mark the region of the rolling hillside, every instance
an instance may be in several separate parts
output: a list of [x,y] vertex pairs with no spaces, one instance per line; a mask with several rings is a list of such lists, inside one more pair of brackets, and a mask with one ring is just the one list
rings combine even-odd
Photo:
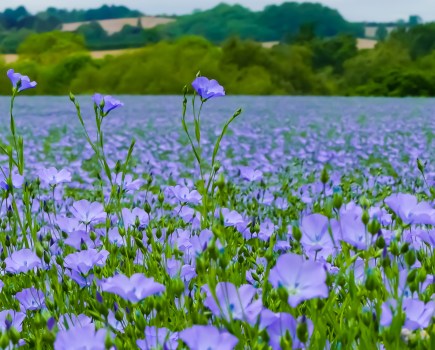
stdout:
[[[144,16],[139,18],[129,18],[115,19],[99,20],[97,21],[107,34],[112,35],[112,34],[120,32],[124,26],[128,25],[133,26],[138,26],[140,20],[140,26],[145,29],[150,29],[162,24],[167,24],[175,21],[174,19],[161,17]],[[81,26],[85,24],[89,24],[91,21],[83,21],[85,22],[64,23],[62,26],[62,31],[75,31]]]

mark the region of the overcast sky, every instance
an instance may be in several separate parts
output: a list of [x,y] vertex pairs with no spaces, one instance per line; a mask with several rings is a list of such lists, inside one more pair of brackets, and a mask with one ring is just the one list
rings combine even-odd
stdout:
[[[124,5],[133,9],[137,9],[147,14],[184,14],[189,13],[195,9],[207,9],[212,7],[221,2],[220,0],[66,0],[0,0],[0,9],[2,9],[23,5],[31,12],[41,11],[50,6],[59,8],[80,9],[85,9],[98,7],[104,4],[109,4]],[[317,0],[324,4],[337,9],[343,14],[346,19],[353,21],[394,21],[400,19],[406,19],[412,14],[420,15],[425,21],[435,20],[435,0]],[[270,0],[228,0],[222,2],[233,3],[238,3],[258,11],[268,4],[279,4],[284,1]],[[309,2],[302,0],[295,0],[299,2]]]

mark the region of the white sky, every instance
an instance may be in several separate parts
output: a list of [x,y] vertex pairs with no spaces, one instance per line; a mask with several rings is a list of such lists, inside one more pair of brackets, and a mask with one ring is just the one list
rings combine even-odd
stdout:
[[[35,12],[43,10],[50,6],[59,8],[78,9],[86,9],[98,7],[104,4],[124,5],[131,8],[140,10],[146,14],[184,14],[189,13],[195,9],[208,9],[223,1],[217,0],[6,0],[0,0],[0,10],[7,8],[14,8],[21,5],[25,6],[30,12]],[[409,15],[415,14],[420,16],[426,21],[435,20],[435,0],[317,0],[319,2],[339,10],[346,19],[353,21],[394,21],[400,19],[408,19]],[[227,3],[238,3],[255,10],[259,10],[270,4],[279,4],[284,1],[270,0],[226,0]],[[299,2],[308,2],[303,0],[295,0]]]

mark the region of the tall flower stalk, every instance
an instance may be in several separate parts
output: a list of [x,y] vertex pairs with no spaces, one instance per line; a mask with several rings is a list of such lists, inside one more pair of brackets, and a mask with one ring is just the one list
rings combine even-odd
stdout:
[[[243,112],[239,108],[228,120],[224,125],[220,134],[215,142],[211,159],[211,164],[207,164],[203,157],[201,143],[201,114],[204,104],[212,98],[225,96],[225,90],[215,79],[211,80],[205,77],[198,76],[192,83],[194,90],[192,100],[192,108],[194,127],[194,131],[196,143],[194,142],[186,120],[188,99],[187,98],[188,90],[187,85],[184,89],[182,116],[181,120],[183,129],[187,136],[194,155],[199,167],[200,177],[200,181],[198,184],[198,190],[202,197],[202,210],[201,225],[203,229],[209,227],[213,222],[214,214],[213,193],[210,193],[210,188],[214,188],[215,179],[220,167],[217,157],[221,142],[231,123]],[[200,100],[200,106],[198,112],[196,112],[196,101],[198,96]],[[206,169],[210,169],[209,172],[206,177]]]
[[[6,73],[12,84],[12,95],[10,103],[10,133],[11,139],[8,146],[1,146],[0,151],[8,157],[8,166],[9,170],[6,174],[2,168],[2,172],[6,182],[5,188],[7,192],[7,197],[10,193],[11,199],[11,209],[15,218],[14,223],[11,227],[16,234],[17,229],[16,222],[17,222],[22,234],[22,238],[26,247],[29,248],[30,244],[28,239],[26,230],[27,228],[31,229],[33,240],[36,241],[36,234],[32,228],[31,221],[31,215],[26,213],[28,223],[23,223],[18,208],[15,196],[13,176],[15,167],[17,170],[19,175],[23,177],[24,171],[24,138],[17,133],[16,125],[13,111],[14,109],[14,103],[17,96],[22,91],[36,87],[37,83],[30,80],[29,76],[24,76],[11,69]],[[30,209],[28,201],[23,201],[27,211],[30,211]],[[24,196],[24,199],[28,198],[28,196]]]

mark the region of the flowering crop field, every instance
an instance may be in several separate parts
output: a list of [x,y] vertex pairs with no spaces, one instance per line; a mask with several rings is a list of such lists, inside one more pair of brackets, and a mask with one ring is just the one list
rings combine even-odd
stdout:
[[0,99],[3,124],[1,128],[0,219],[0,349],[182,349],[205,350],[260,349],[435,349],[435,254],[435,151],[435,100],[260,97],[230,97],[217,82],[200,76],[185,88],[185,97],[80,96],[76,98],[26,97],[20,92],[38,86],[28,78],[9,70],[13,97]]

